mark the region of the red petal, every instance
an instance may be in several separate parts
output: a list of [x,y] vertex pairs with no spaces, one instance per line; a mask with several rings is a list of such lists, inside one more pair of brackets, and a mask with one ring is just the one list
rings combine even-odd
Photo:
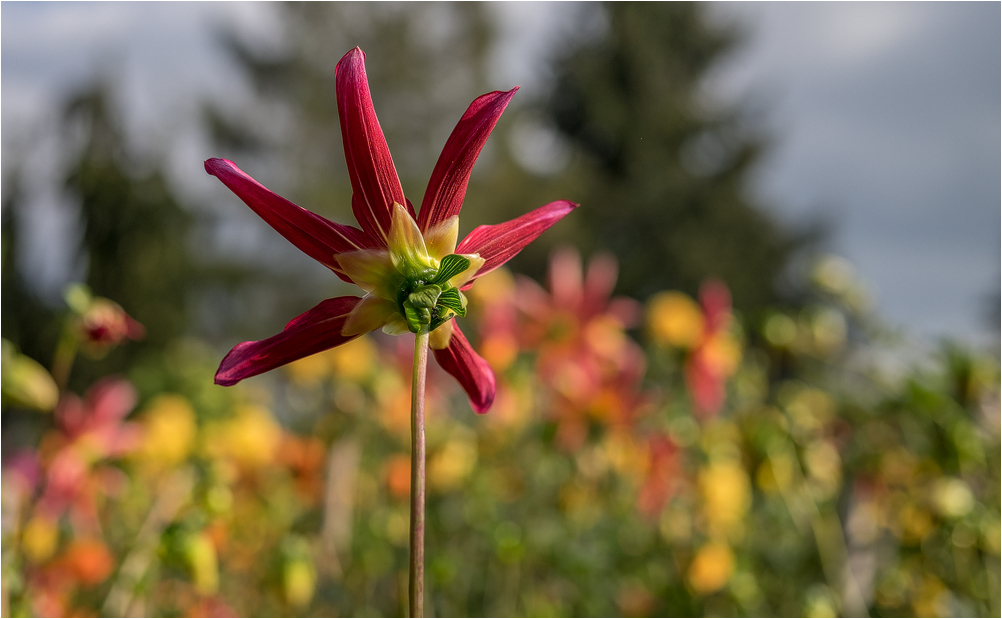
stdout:
[[[342,252],[374,247],[374,243],[360,229],[335,223],[294,204],[269,190],[241,170],[233,162],[223,159],[213,158],[206,161],[204,165],[206,172],[218,178],[268,224],[303,252],[331,269],[338,269],[335,255]],[[351,281],[342,276],[345,281]]]
[[725,284],[718,280],[711,279],[702,284],[699,291],[699,298],[706,320],[705,333],[714,333],[726,327],[731,313],[731,296],[729,290]]
[[557,249],[551,254],[548,277],[549,288],[552,292],[554,306],[576,313],[580,307],[583,295],[583,273],[580,253],[574,248],[565,246]]
[[423,199],[417,223],[423,232],[436,224],[460,213],[472,168],[483,146],[502,113],[518,88],[505,92],[497,91],[483,95],[474,100],[456,126],[446,143],[433,172]]
[[[503,265],[543,232],[579,205],[563,200],[548,204],[508,222],[490,226],[486,225],[475,228],[458,246],[455,253],[460,254],[478,253],[486,262],[478,272],[477,278]],[[463,286],[464,290],[470,287],[475,278]]]
[[354,214],[362,229],[383,246],[390,227],[392,207],[394,203],[407,204],[386,142],[373,107],[364,66],[364,53],[356,47],[345,55],[338,63],[335,74],[337,102],[346,161],[353,192],[352,206]]
[[726,397],[725,386],[725,378],[717,374],[706,360],[706,354],[698,349],[685,365],[685,377],[688,389],[697,415],[703,418],[715,415],[720,410]]
[[110,377],[101,380],[89,389],[86,396],[87,405],[92,417],[89,421],[94,425],[109,424],[117,421],[127,416],[137,404],[138,394],[130,382],[114,377]]
[[485,360],[474,351],[457,324],[454,324],[451,339],[448,347],[440,350],[432,350],[439,365],[456,379],[467,393],[472,408],[479,414],[486,413],[492,405],[495,397],[496,385],[494,373]]
[[230,386],[246,378],[254,376],[305,357],[338,346],[358,336],[342,336],[341,331],[351,311],[360,300],[358,297],[347,296],[328,299],[289,322],[282,332],[268,339],[252,342],[243,342],[232,349],[223,360],[215,376],[215,384]]
[[583,298],[583,312],[590,316],[602,312],[610,302],[610,297],[614,289],[618,276],[618,263],[612,255],[607,253],[601,253],[594,255],[590,259],[584,279]]

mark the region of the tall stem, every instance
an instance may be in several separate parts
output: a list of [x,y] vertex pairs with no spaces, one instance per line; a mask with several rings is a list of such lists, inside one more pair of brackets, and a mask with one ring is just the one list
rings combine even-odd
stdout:
[[429,332],[425,331],[416,335],[413,367],[411,417],[411,476],[409,592],[409,612],[411,617],[424,617],[424,541],[425,519],[425,463],[426,457],[425,434],[425,391],[428,350]]
[[79,344],[79,340],[71,319],[66,319],[54,356],[51,373],[60,393],[66,390],[69,377],[75,358]]

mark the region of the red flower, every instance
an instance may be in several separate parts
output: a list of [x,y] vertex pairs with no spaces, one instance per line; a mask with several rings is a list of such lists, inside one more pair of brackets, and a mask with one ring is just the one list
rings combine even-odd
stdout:
[[418,215],[404,194],[371,101],[364,65],[364,53],[356,47],[341,59],[336,68],[336,93],[346,159],[353,192],[352,209],[361,229],[331,222],[272,193],[225,159],[208,159],[204,169],[218,178],[281,235],[349,283],[356,283],[368,293],[364,298],[349,296],[328,299],[291,321],[281,333],[262,341],[238,343],[223,360],[214,380],[225,386],[336,346],[379,327],[390,333],[431,331],[431,346],[440,365],[463,385],[476,412],[488,411],[495,396],[495,378],[489,366],[472,348],[452,317],[465,315],[465,298],[461,293],[478,277],[499,267],[577,205],[567,201],[556,201],[501,225],[476,227],[457,247],[458,219],[471,171],[480,150],[516,90],[489,93],[474,100],[451,134],[433,171]]
[[81,338],[86,350],[97,356],[102,355],[126,339],[137,340],[142,339],[146,333],[144,327],[125,312],[118,304],[104,298],[95,298],[81,318],[80,326]]
[[643,351],[625,332],[637,322],[640,312],[639,304],[633,299],[612,296],[618,273],[618,265],[612,256],[605,254],[594,256],[584,270],[578,251],[564,247],[552,253],[549,272],[549,292],[528,278],[519,278],[517,303],[523,315],[521,339],[525,348],[539,350],[536,365],[538,375],[557,397],[550,411],[559,420],[558,439],[566,448],[575,449],[584,441],[590,420],[612,425],[632,423],[645,400],[639,389],[646,369]]
[[84,400],[72,394],[65,395],[55,410],[55,418],[58,428],[43,441],[43,449],[52,455],[46,458],[46,485],[38,504],[40,512],[49,518],[56,518],[68,509],[73,513],[74,521],[85,527],[96,528],[97,516],[94,493],[108,491],[116,482],[115,471],[98,466],[102,460],[122,456],[135,450],[139,445],[142,435],[138,425],[123,420],[136,405],[137,393],[130,383],[116,378],[106,378],[91,387]]
[[714,416],[724,404],[726,383],[729,377],[734,374],[741,354],[740,348],[728,333],[731,321],[731,296],[725,284],[711,279],[702,285],[699,292],[699,299],[704,318],[702,334],[685,365],[685,378],[693,401],[695,412],[702,417]]
[[648,468],[643,483],[638,492],[637,505],[642,514],[649,518],[657,517],[674,492],[680,466],[679,449],[669,436],[657,433],[648,438]]

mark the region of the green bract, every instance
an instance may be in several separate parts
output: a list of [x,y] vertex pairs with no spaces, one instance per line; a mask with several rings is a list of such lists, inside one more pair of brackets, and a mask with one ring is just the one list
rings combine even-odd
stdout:
[[451,278],[467,270],[471,261],[459,255],[451,254],[442,259],[437,273],[430,279],[430,283],[425,284],[423,279],[406,278],[401,286],[401,292],[398,296],[399,311],[404,317],[410,332],[419,333],[426,329],[430,331],[435,329],[455,315],[466,316],[466,298],[459,290],[448,282]]
[[[409,331],[415,333],[434,331],[454,316],[465,316],[466,299],[459,290],[484,263],[477,254],[463,255],[453,254],[458,224],[457,218],[450,218],[441,226],[422,234],[411,216],[403,206],[396,204],[394,210],[386,249],[370,249],[343,253],[338,258],[339,266],[355,282],[369,293],[353,310],[341,333],[352,335],[384,326],[384,331],[393,334]],[[444,333],[444,341],[448,342],[448,334]]]

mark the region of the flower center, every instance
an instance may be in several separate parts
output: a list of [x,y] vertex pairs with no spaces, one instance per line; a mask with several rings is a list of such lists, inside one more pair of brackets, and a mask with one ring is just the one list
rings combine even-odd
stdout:
[[399,287],[396,299],[398,310],[405,319],[409,330],[414,333],[431,332],[456,315],[466,316],[466,297],[448,280],[470,268],[470,260],[460,255],[450,254],[441,259],[437,272],[433,269],[425,269],[405,275]]

